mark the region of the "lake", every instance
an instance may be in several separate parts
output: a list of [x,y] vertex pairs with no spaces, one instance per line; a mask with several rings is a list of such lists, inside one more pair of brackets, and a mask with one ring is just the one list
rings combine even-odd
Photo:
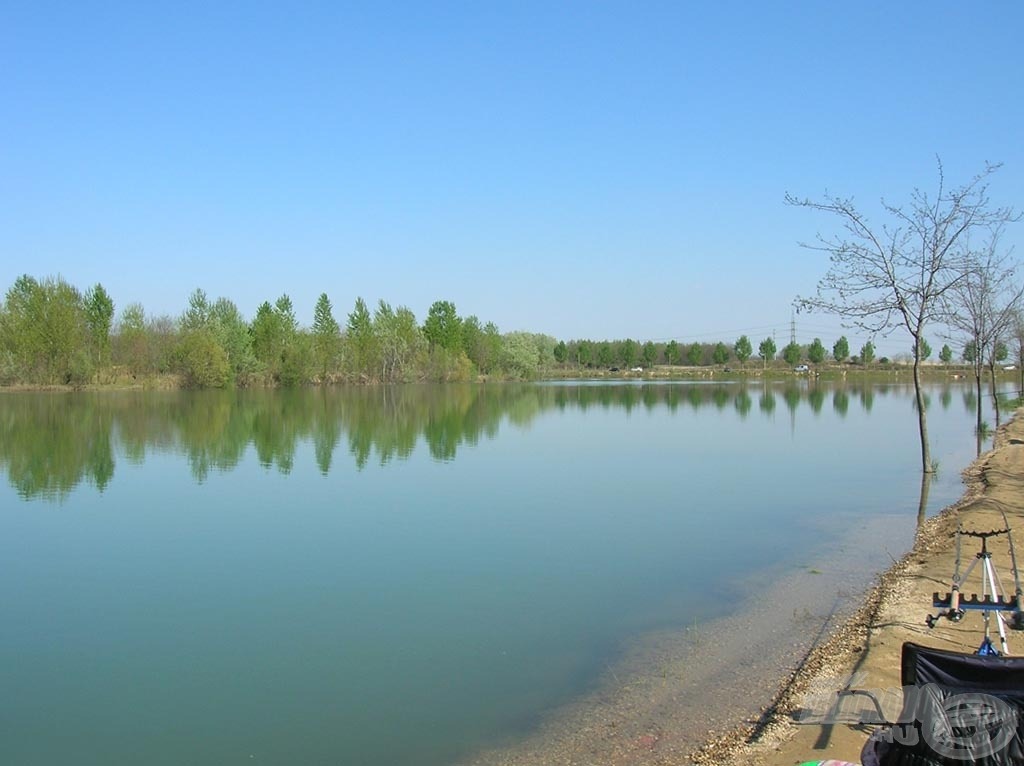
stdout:
[[[875,573],[909,546],[921,511],[931,514],[961,495],[960,471],[975,457],[973,394],[967,384],[930,386],[929,427],[940,470],[922,509],[914,398],[908,385],[828,385],[802,380],[787,384],[605,382],[340,388],[288,391],[60,393],[0,394],[0,727],[0,762],[14,764],[336,764],[442,766],[528,736],[550,715],[594,687],[644,637],[713,623],[748,608],[762,588],[845,552],[841,579],[853,598]],[[866,529],[885,529],[884,539],[850,552],[842,545]],[[822,598],[836,581],[821,577]]]

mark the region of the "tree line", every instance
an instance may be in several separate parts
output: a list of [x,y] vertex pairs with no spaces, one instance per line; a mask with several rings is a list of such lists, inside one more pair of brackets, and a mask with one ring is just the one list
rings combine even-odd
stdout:
[[[754,356],[754,348],[748,335],[742,335],[730,345],[723,342],[682,344],[675,340],[664,342],[642,341],[630,339],[597,341],[584,339],[558,342],[553,351],[554,358],[559,364],[591,369],[623,368],[685,365],[693,367],[728,364],[734,361],[744,367]],[[853,354],[848,340],[844,334],[828,349],[819,337],[808,344],[791,342],[779,350],[774,338],[769,336],[759,341],[756,357],[764,366],[780,358],[791,366],[806,362],[817,365],[832,362],[840,364],[868,365],[877,362],[884,364],[894,361],[885,357],[877,358],[875,344],[869,340],[863,344],[857,354]],[[944,343],[937,358],[945,365],[955,361],[955,352],[948,343]],[[969,341],[963,346],[961,359],[972,364],[976,359],[975,344]],[[932,355],[932,347],[922,337],[921,358],[927,361]],[[1008,359],[1008,348],[1004,342],[999,346],[997,360]],[[913,350],[909,348],[905,358],[912,358]]]
[[193,291],[181,316],[150,316],[140,303],[130,303],[117,315],[114,302],[100,283],[82,292],[59,277],[35,278],[25,274],[8,289],[0,308],[0,383],[84,385],[94,381],[107,382],[125,375],[135,378],[172,374],[180,376],[185,385],[202,388],[259,385],[299,385],[312,382],[367,382],[466,381],[481,375],[515,379],[529,379],[545,372],[554,364],[555,338],[530,332],[500,332],[495,324],[472,316],[460,317],[453,302],[440,300],[432,304],[422,325],[409,308],[380,301],[372,311],[361,297],[340,324],[326,292],[318,297],[310,326],[302,325],[287,294],[261,304],[250,321],[228,297],[210,299],[201,288]]
[[[683,365],[696,366],[759,363],[764,367],[781,357],[787,364],[836,362],[869,365],[876,361],[875,345],[869,340],[853,355],[845,335],[828,349],[818,337],[805,346],[792,341],[779,351],[772,336],[759,341],[756,354],[751,339],[743,334],[732,343],[642,342],[634,339],[557,341],[549,335],[525,332],[501,333],[493,322],[484,323],[475,316],[460,317],[452,301],[435,301],[421,325],[410,309],[380,301],[373,312],[361,297],[340,324],[326,293],[319,295],[309,326],[301,325],[288,294],[262,303],[249,321],[229,298],[210,299],[202,289],[195,289],[180,316],[149,316],[140,303],[130,303],[117,315],[114,301],[100,283],[82,292],[59,277],[39,279],[26,275],[18,278],[0,303],[0,384],[84,384],[173,374],[193,388],[344,382],[468,381],[481,376],[526,380],[560,369],[585,370]],[[963,360],[971,364],[1008,358],[1007,343],[1000,337],[989,356],[977,353],[978,342],[970,339],[963,348]],[[955,354],[946,343],[939,353],[940,362],[951,363]],[[1024,322],[1017,322],[1017,346],[1024,351]],[[922,337],[919,355],[926,360],[933,351]]]

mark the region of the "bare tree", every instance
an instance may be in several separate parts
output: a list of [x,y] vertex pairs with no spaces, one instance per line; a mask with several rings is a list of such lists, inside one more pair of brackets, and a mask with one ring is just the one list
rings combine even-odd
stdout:
[[969,267],[963,277],[945,297],[945,320],[950,328],[964,334],[974,349],[970,359],[974,372],[977,396],[976,428],[980,435],[982,428],[982,381],[984,369],[988,366],[991,379],[991,393],[996,414],[996,426],[1000,425],[995,370],[1000,350],[1013,333],[1024,289],[1014,281],[1016,264],[1010,261],[1010,251],[1001,252],[999,246],[1001,230],[997,228],[991,232],[984,249],[969,254]]
[[974,229],[990,229],[1015,218],[1011,208],[991,208],[985,180],[1000,166],[990,165],[963,186],[947,190],[940,160],[937,189],[934,196],[915,188],[906,204],[896,205],[881,201],[882,210],[889,220],[878,227],[870,223],[851,200],[826,194],[821,202],[786,195],[786,203],[832,214],[839,218],[844,232],[827,236],[819,234],[816,243],[802,246],[829,254],[830,265],[813,298],[797,297],[797,309],[835,313],[851,325],[873,333],[887,334],[901,327],[912,337],[914,353],[913,376],[916,394],[923,472],[935,471],[930,455],[925,404],[921,385],[920,356],[921,343],[927,324],[942,320],[943,297],[963,280],[969,265],[968,239]]
[[1020,379],[1019,383],[1018,398],[1024,398],[1024,310],[1018,310],[1014,319],[1013,330],[1013,336],[1016,347],[1016,363]]

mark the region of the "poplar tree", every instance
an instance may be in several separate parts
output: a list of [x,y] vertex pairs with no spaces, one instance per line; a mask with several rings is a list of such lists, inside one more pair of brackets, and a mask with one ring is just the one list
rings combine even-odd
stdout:
[[833,357],[837,363],[841,363],[849,357],[849,343],[846,336],[841,336],[836,342],[833,347]]
[[687,354],[687,361],[692,366],[699,366],[703,360],[703,348],[700,343],[694,343],[689,347]]
[[826,351],[820,338],[815,338],[807,350],[808,359],[814,364],[821,364],[824,360],[826,355]]
[[337,357],[340,340],[340,328],[332,313],[332,305],[326,293],[321,293],[315,306],[312,330],[315,361],[322,380],[326,379],[328,374],[334,366]]
[[752,344],[746,335],[741,335],[735,343],[733,349],[738,361],[743,364],[750,358],[753,352]]
[[350,357],[351,371],[358,375],[375,376],[376,361],[375,356],[375,336],[372,318],[364,300],[360,296],[356,301],[353,311],[349,313],[347,323],[347,344],[351,352]]
[[86,320],[93,348],[96,354],[95,358],[97,366],[104,366],[110,362],[110,334],[114,313],[114,303],[101,284],[98,283],[87,291],[83,300]]

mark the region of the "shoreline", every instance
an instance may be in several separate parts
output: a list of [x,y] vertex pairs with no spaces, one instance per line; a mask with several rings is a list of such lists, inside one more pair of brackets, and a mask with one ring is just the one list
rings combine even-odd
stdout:
[[[712,380],[719,383],[805,381],[831,383],[884,381],[909,384],[911,368],[903,364],[893,363],[869,367],[852,365],[823,364],[804,372],[797,372],[787,365],[775,364],[766,368],[753,365],[745,367],[713,366],[656,366],[641,372],[615,371],[599,368],[550,370],[536,378],[522,378],[480,375],[468,380],[441,380],[423,379],[395,382],[336,377],[326,381],[312,380],[293,387],[300,388],[362,387],[435,384],[446,385],[561,382],[616,381],[633,383],[674,381],[679,382]],[[244,390],[249,389],[273,390],[289,387],[273,381],[254,379],[245,385],[198,387],[188,385],[178,372],[137,376],[116,374],[104,381],[77,384],[14,382],[0,385],[0,393],[65,393],[143,391]],[[957,382],[974,381],[972,367],[960,364],[929,364],[922,368],[923,380],[930,382]],[[1017,383],[1017,372],[998,370],[996,380],[1001,383]]]
[[[777,766],[831,758],[856,762],[869,733],[860,725],[797,725],[793,720],[811,693],[816,700],[843,687],[856,672],[859,688],[899,688],[899,651],[904,640],[972,652],[981,640],[980,616],[969,616],[956,626],[943,619],[933,631],[924,626],[934,590],[948,589],[952,571],[953,536],[959,519],[975,519],[977,528],[996,528],[983,518],[990,495],[994,471],[1001,471],[1024,485],[1024,464],[1006,469],[1006,460],[1024,457],[1024,419],[1016,416],[997,431],[992,448],[961,471],[964,485],[960,498],[908,531],[902,542],[892,537],[889,519],[879,518],[847,533],[823,557],[820,571],[816,561],[777,580],[738,614],[693,629],[665,631],[640,638],[588,693],[563,707],[540,712],[540,726],[521,737],[459,761],[460,766],[647,766],[671,766],[723,764]],[[1010,651],[1023,648],[1024,635],[1010,633]],[[907,551],[895,559],[880,540]],[[1024,519],[1024,499],[1014,504],[1020,519]],[[843,565],[863,563],[867,550],[870,566],[857,568]],[[1008,565],[996,559],[997,570],[1008,573]],[[850,592],[848,573],[859,579]]]
[[[899,689],[900,650],[905,640],[970,653],[976,649],[983,635],[980,616],[968,614],[960,624],[941,619],[933,630],[926,627],[923,620],[931,611],[931,592],[948,590],[955,559],[954,533],[961,522],[969,529],[1001,528],[1003,510],[1014,528],[1024,519],[1024,418],[1020,409],[995,433],[993,446],[963,470],[965,489],[961,498],[922,524],[909,551],[879,575],[854,614],[836,628],[826,640],[812,649],[790,677],[784,680],[767,710],[755,724],[735,728],[722,737],[710,740],[689,755],[688,764],[730,763],[763,766],[832,759],[856,762],[871,731],[857,723],[797,723],[794,719],[810,699],[821,699],[847,687]],[[1006,588],[1012,587],[1011,565],[1003,543],[993,549],[993,560]],[[1008,632],[1010,654],[1022,654],[1024,637]],[[976,574],[964,584],[965,593],[979,590]]]
[[787,679],[805,665],[819,643],[854,617],[877,574],[893,558],[881,545],[866,562],[859,552],[881,538],[904,549],[912,544],[916,519],[896,517],[903,527],[893,535],[893,516],[886,515],[866,520],[808,560],[767,576],[759,575],[732,584],[749,595],[741,610],[688,629],[668,628],[635,638],[590,689],[571,701],[539,713],[536,727],[456,762],[463,766],[606,766],[610,764],[685,764],[711,762],[742,742],[763,720],[778,697],[779,679]]

